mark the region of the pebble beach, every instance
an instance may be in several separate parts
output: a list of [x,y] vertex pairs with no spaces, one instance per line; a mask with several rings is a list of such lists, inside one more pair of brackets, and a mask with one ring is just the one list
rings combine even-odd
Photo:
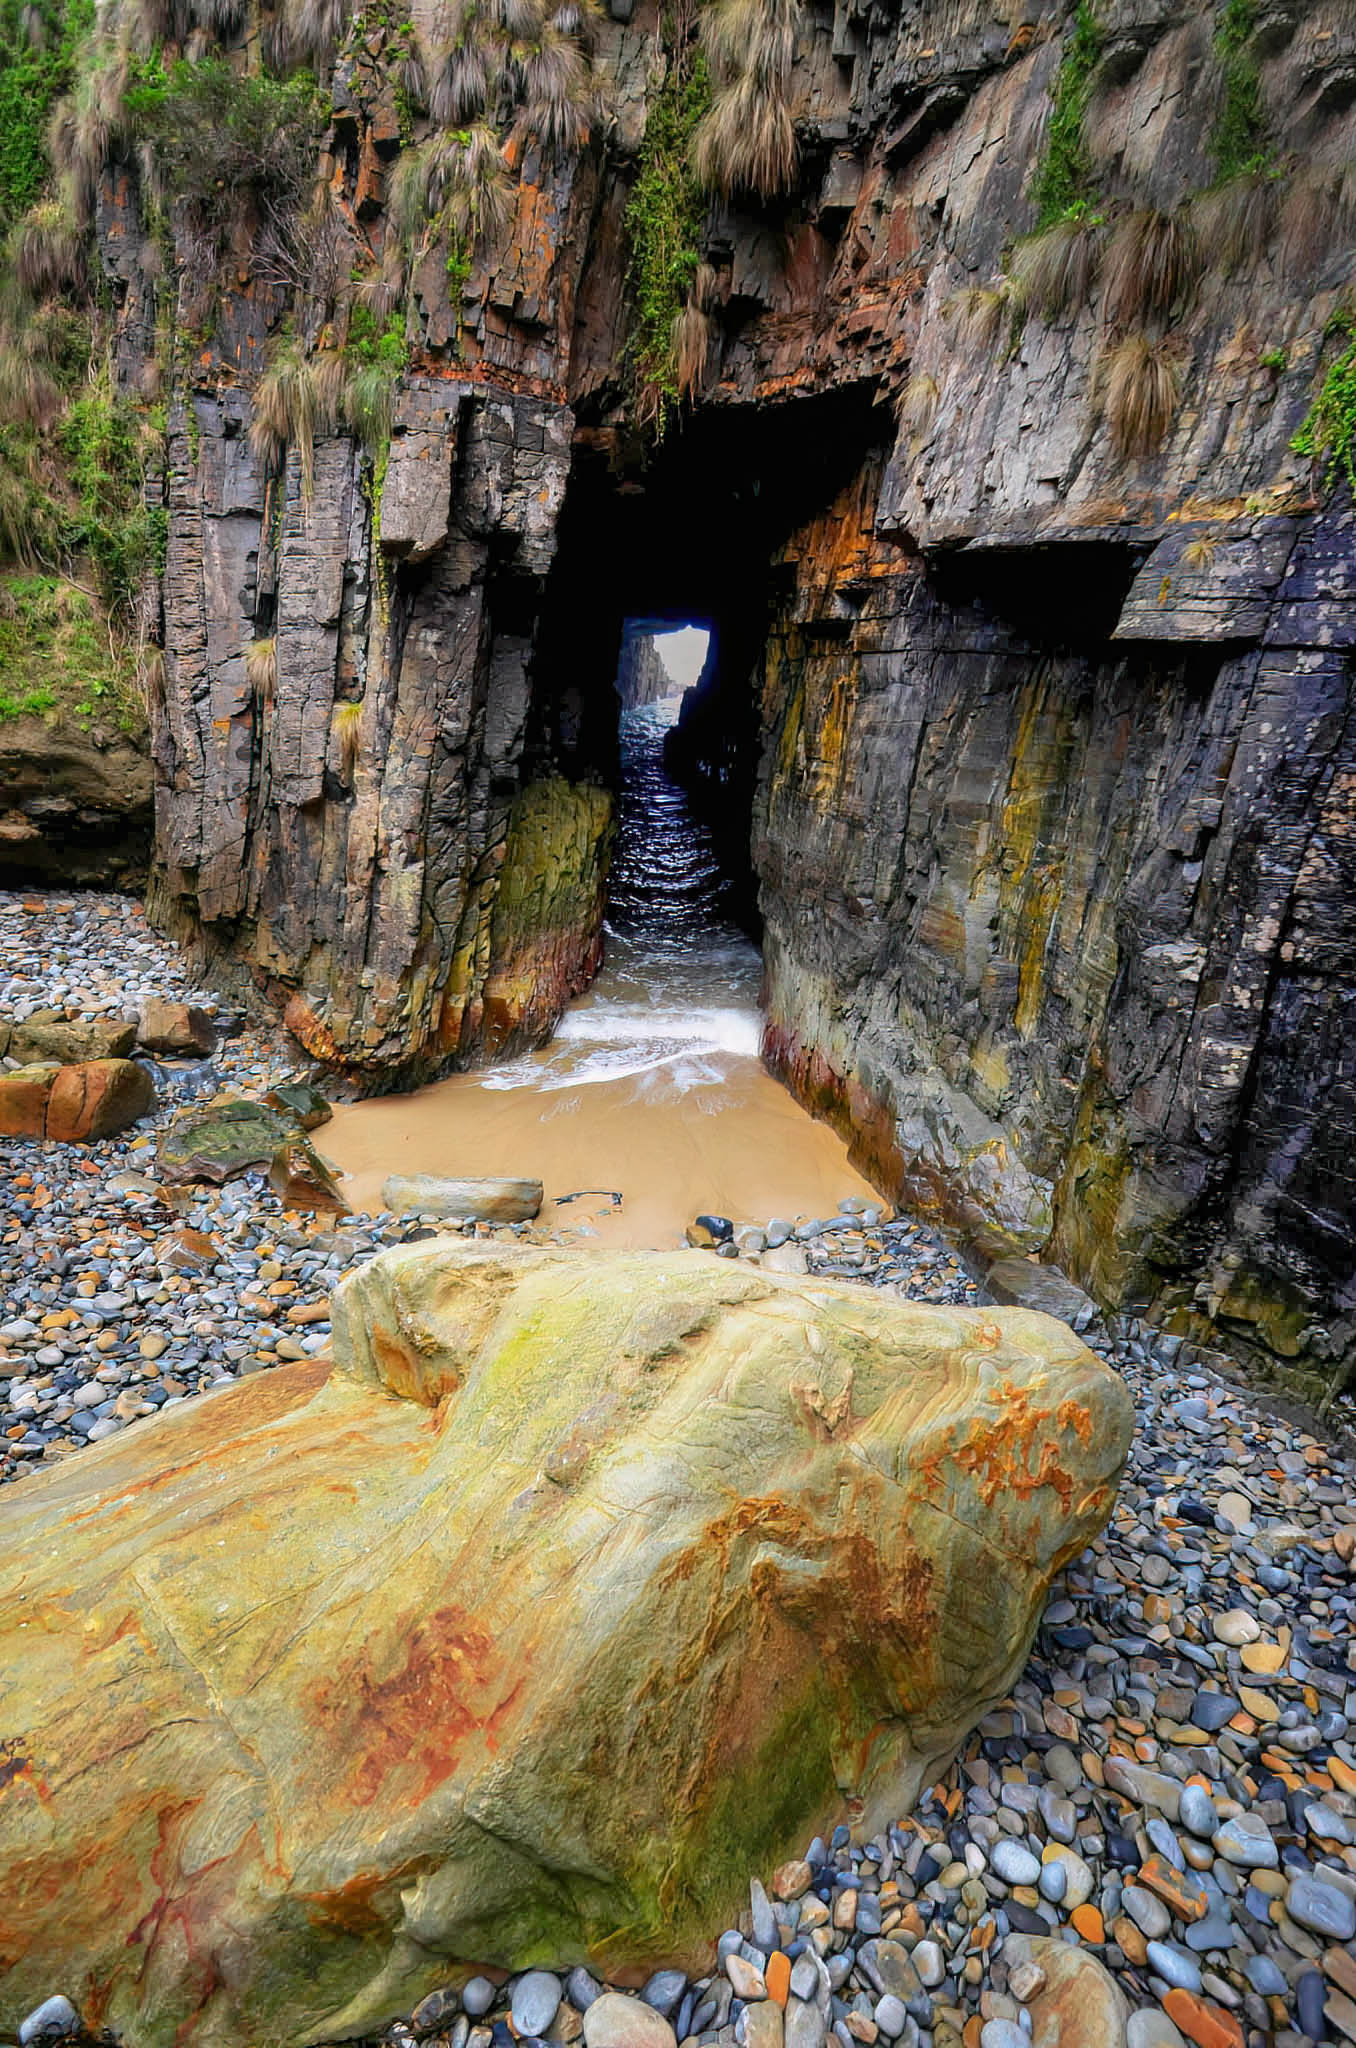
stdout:
[[[480,2048],[582,2039],[586,2048],[822,2048],[880,2041],[910,2048],[1180,2048],[1287,2048],[1356,2041],[1356,1469],[1348,1448],[1352,1403],[1337,1403],[1330,1432],[1289,1419],[1173,1339],[1088,1307],[1075,1326],[1133,1391],[1137,1436],[1110,1528],[1061,1575],[1013,1696],[992,1706],[957,1762],[917,1809],[865,1844],[839,1831],[776,1871],[754,1872],[740,1926],[713,1931],[718,1965],[698,1980],[663,1970],[642,1987],[607,1988],[581,1970],[481,1978],[437,1994],[382,2038]],[[444,1228],[419,1215],[314,1216],[284,1209],[258,1172],[207,1189],[156,1182],[155,1135],[182,1106],[223,1090],[257,1094],[308,1071],[284,1038],[255,1025],[193,976],[131,898],[0,895],[0,1008],[16,1019],[53,1006],[87,1016],[131,1015],[149,995],[195,1004],[213,1016],[222,1038],[211,1058],[155,1061],[156,1110],[119,1137],[80,1147],[0,1140],[0,1480],[16,1481],[182,1400],[329,1346],[328,1294],[341,1274],[386,1246]],[[721,1250],[939,1302],[985,1299],[957,1255],[930,1229],[852,1200],[836,1216],[741,1219]],[[20,2039],[57,2038],[79,2024],[56,1983]],[[1038,1945],[1052,1936],[1088,1967],[1061,1972]]]

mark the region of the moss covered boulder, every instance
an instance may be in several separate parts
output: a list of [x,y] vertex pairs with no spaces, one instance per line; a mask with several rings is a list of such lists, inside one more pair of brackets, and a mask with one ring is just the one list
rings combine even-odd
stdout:
[[245,1097],[223,1097],[182,1111],[161,1135],[157,1147],[157,1165],[162,1179],[172,1183],[204,1182],[218,1184],[252,1167],[271,1165],[280,1148],[299,1135],[299,1123],[293,1115]]
[[760,1870],[842,1819],[869,1833],[910,1806],[1021,1668],[1052,1574],[1106,1522],[1132,1427],[1127,1391],[1062,1325],[1031,1311],[921,1308],[839,1284],[782,1279],[695,1254],[588,1254],[430,1242],[385,1253],[335,1293],[335,1363],[312,1359],[190,1405],[8,1490],[0,1511],[0,1666],[6,1770],[0,1809],[0,2030],[57,1985],[134,2048],[296,2048],[369,2032],[466,1964],[590,1963],[610,1970],[703,1959]]

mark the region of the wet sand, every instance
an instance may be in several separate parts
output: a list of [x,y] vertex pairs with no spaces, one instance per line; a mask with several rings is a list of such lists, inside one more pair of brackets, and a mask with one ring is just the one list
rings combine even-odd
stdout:
[[[314,1135],[320,1149],[343,1172],[342,1191],[356,1210],[380,1211],[382,1183],[389,1174],[506,1175],[540,1178],[547,1193],[539,1224],[545,1228],[596,1233],[596,1242],[615,1246],[669,1248],[682,1242],[685,1225],[704,1210],[752,1222],[832,1214],[842,1197],[880,1198],[847,1161],[846,1145],[828,1126],[811,1118],[754,1058],[727,1056],[720,1080],[682,1081],[655,1070],[572,1086],[492,1086],[475,1074],[458,1075],[409,1095],[336,1106],[334,1118]],[[592,1197],[560,1205],[558,1197],[588,1188],[620,1191],[622,1207]],[[546,1075],[550,1052],[535,1056]]]

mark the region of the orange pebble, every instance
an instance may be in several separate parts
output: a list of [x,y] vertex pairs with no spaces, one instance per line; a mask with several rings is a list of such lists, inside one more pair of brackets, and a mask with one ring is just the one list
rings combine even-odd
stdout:
[[1082,1939],[1095,1946],[1103,1945],[1105,1940],[1104,1924],[1100,1910],[1089,1904],[1083,1904],[1073,1910],[1070,1916],[1072,1924]]
[[1184,2035],[1200,2048],[1244,2048],[1244,2037],[1238,2022],[1223,2009],[1179,1988],[1174,1988],[1165,1995],[1162,2002],[1164,2011]]
[[791,1960],[781,1949],[770,1954],[765,1971],[766,1988],[769,1998],[784,2008],[787,2002],[791,1971]]

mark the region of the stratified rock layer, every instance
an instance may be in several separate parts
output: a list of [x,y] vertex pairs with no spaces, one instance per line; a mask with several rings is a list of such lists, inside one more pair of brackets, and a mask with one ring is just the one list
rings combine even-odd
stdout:
[[459,1962],[639,1965],[700,1954],[759,1869],[799,1847],[808,1831],[849,1816],[869,1833],[907,1806],[1020,1668],[1051,1576],[1106,1520],[1131,1431],[1129,1394],[1059,1323],[1024,1311],[925,1310],[830,1284],[787,1283],[692,1255],[593,1255],[421,1245],[385,1255],[344,1282],[335,1299],[336,1368],[318,1359],[229,1390],[27,1483],[4,1504],[0,1645],[4,1698],[0,2023],[13,2023],[55,1982],[135,2048],[206,2043],[288,2048],[357,2033],[409,2006]]

